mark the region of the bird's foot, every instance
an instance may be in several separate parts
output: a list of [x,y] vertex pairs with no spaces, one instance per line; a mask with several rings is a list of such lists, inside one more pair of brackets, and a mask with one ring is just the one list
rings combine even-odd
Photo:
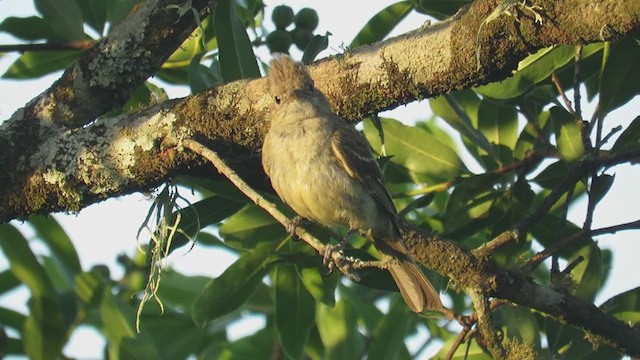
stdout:
[[296,234],[296,230],[301,223],[305,220],[304,218],[298,215],[297,215],[288,223],[285,229],[290,236],[294,239],[298,240],[298,236]]
[[323,256],[323,264],[328,267],[330,272],[332,271],[334,263],[332,261],[332,253],[337,252],[341,253],[348,241],[353,235],[357,230],[351,228],[341,239],[338,244],[334,245],[327,244],[324,251]]

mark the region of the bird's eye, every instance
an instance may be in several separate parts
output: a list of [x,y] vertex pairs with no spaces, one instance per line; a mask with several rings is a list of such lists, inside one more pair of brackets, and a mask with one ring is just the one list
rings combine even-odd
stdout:
[[281,98],[278,96],[276,96],[275,99],[276,104],[280,104],[281,102]]
[[314,92],[314,88],[313,84],[310,84],[308,87],[308,89],[310,92]]

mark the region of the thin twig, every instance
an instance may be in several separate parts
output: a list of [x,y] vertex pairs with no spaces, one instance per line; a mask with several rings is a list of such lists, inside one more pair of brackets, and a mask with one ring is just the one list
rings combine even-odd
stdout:
[[583,45],[577,45],[576,49],[574,69],[574,101],[575,113],[578,118],[582,120],[581,105],[580,82],[581,78],[581,61],[582,55]]
[[73,41],[62,43],[48,43],[24,44],[0,45],[0,53],[15,52],[33,52],[50,51],[73,50],[86,50],[92,47],[97,42],[94,40],[79,40],[77,41]]
[[479,258],[487,257],[494,253],[499,249],[515,240],[519,239],[519,234],[517,230],[509,230],[500,234],[493,239],[472,251],[475,256]]
[[553,72],[551,78],[552,82],[555,86],[564,102],[567,109],[572,115],[576,116],[576,114],[574,110],[570,100],[566,97],[565,91],[559,79],[559,78],[555,72]]
[[564,274],[568,274],[577,266],[586,259],[581,255],[580,255],[569,264],[566,267],[562,272]]
[[[202,156],[211,162],[221,174],[224,174],[231,182],[257,205],[266,211],[276,220],[288,229],[292,229],[298,237],[314,249],[320,254],[324,254],[326,250],[326,246],[303,228],[299,226],[293,226],[294,224],[288,217],[278,210],[275,204],[269,201],[253,189],[211,149],[192,139],[186,139],[182,141],[185,147]],[[338,270],[350,279],[355,281],[359,281],[360,277],[354,270],[352,262],[339,251],[331,252],[331,257]]]
[[552,255],[580,240],[585,236],[595,236],[615,233],[619,231],[640,229],[640,220],[630,222],[611,226],[593,230],[590,231],[583,229],[561,240],[539,252],[530,259],[528,263],[523,266],[523,268],[526,272],[530,272],[542,262]]

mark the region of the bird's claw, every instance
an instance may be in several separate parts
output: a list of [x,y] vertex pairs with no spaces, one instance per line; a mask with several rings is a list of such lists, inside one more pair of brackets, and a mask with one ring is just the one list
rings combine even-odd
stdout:
[[297,215],[286,225],[285,229],[288,234],[294,239],[298,239],[298,237],[296,234],[296,230],[299,225],[304,221],[304,218],[298,215]]

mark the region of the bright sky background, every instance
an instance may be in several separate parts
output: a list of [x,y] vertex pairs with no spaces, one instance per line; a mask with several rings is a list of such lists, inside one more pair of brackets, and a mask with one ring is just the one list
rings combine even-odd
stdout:
[[[107,264],[116,278],[123,272],[115,262],[116,255],[123,253],[131,255],[136,251],[136,233],[148,210],[149,202],[144,195],[136,194],[93,205],[75,215],[55,214],[56,219],[60,221],[74,242],[84,269],[88,269],[97,264]],[[367,0],[365,9],[362,2],[348,2],[333,0],[317,1],[307,0],[284,2],[293,4],[294,12],[306,6],[318,10],[320,21],[317,33],[331,32],[330,49],[322,53],[320,57],[341,52],[342,45],[347,45],[375,13],[393,3],[393,1]],[[639,214],[640,193],[637,189],[640,171],[637,167],[624,166],[615,168],[610,174],[616,173],[616,179],[612,190],[597,208],[594,221],[594,229],[639,219]],[[618,293],[640,286],[640,278],[635,275],[637,268],[637,256],[640,252],[640,231],[628,231],[598,238],[603,248],[613,249],[613,267],[609,281],[597,298],[597,305]],[[170,256],[169,263],[179,271],[188,274],[201,274],[215,276],[219,274],[234,260],[226,254],[196,246],[190,253],[180,249]],[[43,91],[60,76],[55,74],[33,81],[11,81],[0,79],[0,122],[10,117],[13,112]],[[79,358],[100,358],[104,341],[92,330],[86,329],[74,336],[65,351],[66,355]],[[423,101],[404,106],[383,115],[411,122],[429,117],[431,113],[427,102]],[[7,16],[27,16],[36,14],[31,1],[19,0],[1,0],[0,5],[0,22]],[[640,111],[640,102],[637,97],[633,103],[618,111],[607,119],[607,128],[628,124]],[[0,298],[0,305],[25,312],[28,292],[20,289]],[[427,18],[414,12],[400,24],[393,34],[399,34],[420,26]],[[570,219],[581,225],[584,218],[586,203],[584,201],[570,211]],[[10,54],[0,58],[0,74],[4,73],[17,54]],[[169,88],[171,98],[188,95],[188,88]],[[246,332],[247,326],[241,324],[229,330],[232,336],[240,336]],[[0,32],[0,44],[18,43],[14,39]],[[283,2],[265,1],[268,5],[267,16],[271,13],[270,9]],[[263,49],[257,52],[265,60],[269,59],[267,50]],[[0,270],[8,267],[6,260],[0,255]],[[36,251],[44,252],[44,248],[34,243]],[[269,19],[265,24],[270,31],[273,26]],[[30,235],[29,229],[23,226],[26,236]],[[252,319],[254,324],[260,320]]]

